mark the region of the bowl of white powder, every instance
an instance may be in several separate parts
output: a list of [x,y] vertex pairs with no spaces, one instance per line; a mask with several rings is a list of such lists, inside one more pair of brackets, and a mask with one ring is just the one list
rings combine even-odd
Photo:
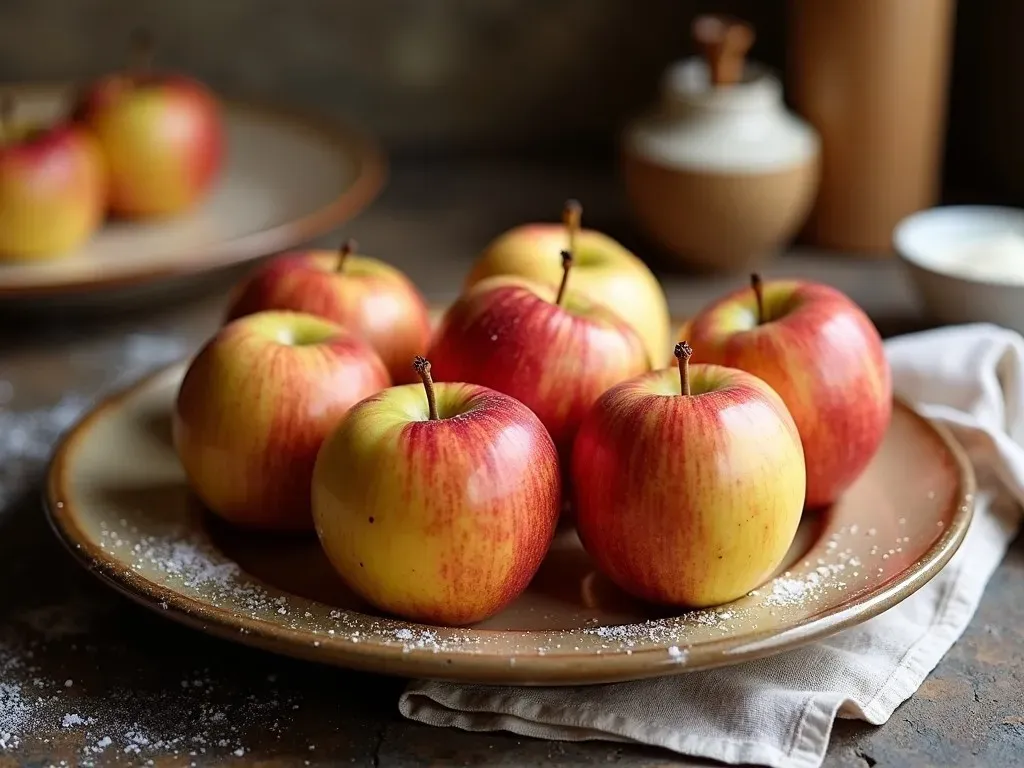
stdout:
[[1024,209],[993,206],[941,206],[916,213],[901,221],[894,230],[893,241],[895,250],[907,266],[926,311],[933,319],[943,323],[989,322],[1024,333]]

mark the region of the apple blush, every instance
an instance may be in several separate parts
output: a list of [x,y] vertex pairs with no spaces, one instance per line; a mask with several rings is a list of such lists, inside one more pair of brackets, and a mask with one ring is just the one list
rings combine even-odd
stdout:
[[521,276],[497,275],[482,280],[467,291],[446,311],[429,352],[438,380],[469,382],[486,386],[514,397],[536,413],[551,435],[563,459],[567,461],[579,423],[593,403],[607,388],[652,368],[644,343],[634,329],[611,310],[573,287],[575,259],[571,251],[561,251],[562,276],[557,288]]
[[569,250],[573,256],[573,289],[592,303],[606,306],[632,327],[643,342],[652,367],[661,367],[669,361],[671,322],[666,296],[657,279],[644,262],[614,239],[601,232],[580,227],[582,208],[577,200],[569,200],[564,205],[562,223],[527,223],[504,232],[487,245],[474,264],[465,282],[464,291],[469,290],[484,279],[500,275],[517,276],[555,288],[563,278],[557,259],[552,257],[563,250]]
[[109,178],[109,211],[115,215],[130,219],[165,217],[183,212],[193,207],[208,194],[222,167],[225,139],[219,101],[203,83],[179,74],[154,71],[151,67],[153,44],[149,35],[137,33],[133,39],[134,64],[125,71],[108,75],[89,85],[80,97],[75,109],[76,120],[89,127],[97,138],[104,156]]
[[851,299],[832,287],[808,281],[786,280],[763,281],[753,274],[751,284],[713,302],[685,324],[680,334],[690,340],[695,350],[694,362],[713,363],[742,369],[765,380],[785,402],[799,430],[806,458],[808,508],[831,505],[863,472],[882,442],[891,418],[893,393],[891,373],[880,335],[866,314]]
[[426,353],[430,343],[431,326],[427,306],[420,292],[404,274],[389,264],[374,258],[357,254],[358,244],[348,239],[337,252],[322,250],[295,251],[281,255],[260,266],[235,289],[226,316],[229,321],[254,312],[272,309],[304,312],[322,317],[345,327],[368,341],[385,363],[394,383],[410,383],[418,380],[407,362],[416,355]]
[[712,365],[690,365],[690,346],[684,341],[674,347],[679,366],[647,373],[611,388],[597,401],[580,428],[571,462],[578,531],[583,544],[602,572],[626,592],[652,603],[691,608],[707,607],[735,600],[766,581],[782,562],[794,538],[802,514],[806,475],[803,452],[795,423],[779,396],[762,380],[744,371]]
[[224,326],[205,344],[190,364],[179,389],[172,420],[174,445],[192,490],[212,512],[239,527],[290,532],[313,529],[309,493],[314,464],[322,442],[353,404],[391,385],[385,367],[371,347],[355,335],[324,319],[300,313],[269,311],[246,316]]
[[73,124],[61,122],[47,126],[24,125],[16,122],[14,99],[8,95],[0,98],[0,258],[15,260],[45,259],[63,256],[80,246],[96,231],[103,219],[106,203],[106,177],[100,147],[90,133]]
[[416,621],[451,626],[471,624],[497,613],[525,590],[548,551],[558,521],[561,496],[561,479],[555,446],[535,413],[515,399],[486,387],[465,383],[433,383],[429,361],[417,357],[414,364],[423,384],[395,386],[370,397],[353,407],[325,442],[317,458],[312,485],[313,514],[319,539],[333,567],[356,594],[381,611]]

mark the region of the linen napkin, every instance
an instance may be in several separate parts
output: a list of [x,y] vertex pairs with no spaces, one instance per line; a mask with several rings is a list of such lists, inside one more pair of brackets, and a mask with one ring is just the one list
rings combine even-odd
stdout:
[[566,741],[603,740],[658,746],[683,754],[734,763],[811,768],[823,763],[835,717],[859,718],[873,724],[884,724],[899,704],[911,696],[965,628],[974,613],[985,586],[1020,523],[1020,505],[1024,497],[1024,340],[1016,333],[985,323],[939,329],[892,339],[886,344],[897,393],[925,416],[949,424],[970,455],[978,476],[975,517],[961,548],[939,575],[907,600],[866,623],[792,652],[736,666],[637,682],[573,688],[520,688],[413,681],[401,696],[399,706],[402,715],[425,723],[477,731],[504,730],[527,736]]

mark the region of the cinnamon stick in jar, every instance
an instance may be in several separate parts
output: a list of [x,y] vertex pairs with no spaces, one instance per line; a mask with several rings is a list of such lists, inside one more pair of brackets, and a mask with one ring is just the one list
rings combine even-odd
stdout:
[[692,34],[702,56],[708,64],[711,85],[715,87],[723,87],[735,84],[742,79],[746,55],[754,42],[755,34],[752,26],[732,17],[717,15],[705,15],[695,18],[692,27]]

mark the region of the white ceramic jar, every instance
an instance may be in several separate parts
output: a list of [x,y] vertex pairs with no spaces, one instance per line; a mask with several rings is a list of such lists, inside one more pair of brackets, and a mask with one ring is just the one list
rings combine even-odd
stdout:
[[623,136],[622,159],[626,190],[636,219],[648,235],[691,267],[718,271],[748,268],[792,240],[810,211],[818,185],[820,146],[818,135],[812,127],[784,107],[781,82],[767,70],[753,63],[746,64],[742,78],[734,84],[717,87],[710,82],[709,67],[703,58],[691,58],[671,66],[663,76],[661,104],[629,125]]

